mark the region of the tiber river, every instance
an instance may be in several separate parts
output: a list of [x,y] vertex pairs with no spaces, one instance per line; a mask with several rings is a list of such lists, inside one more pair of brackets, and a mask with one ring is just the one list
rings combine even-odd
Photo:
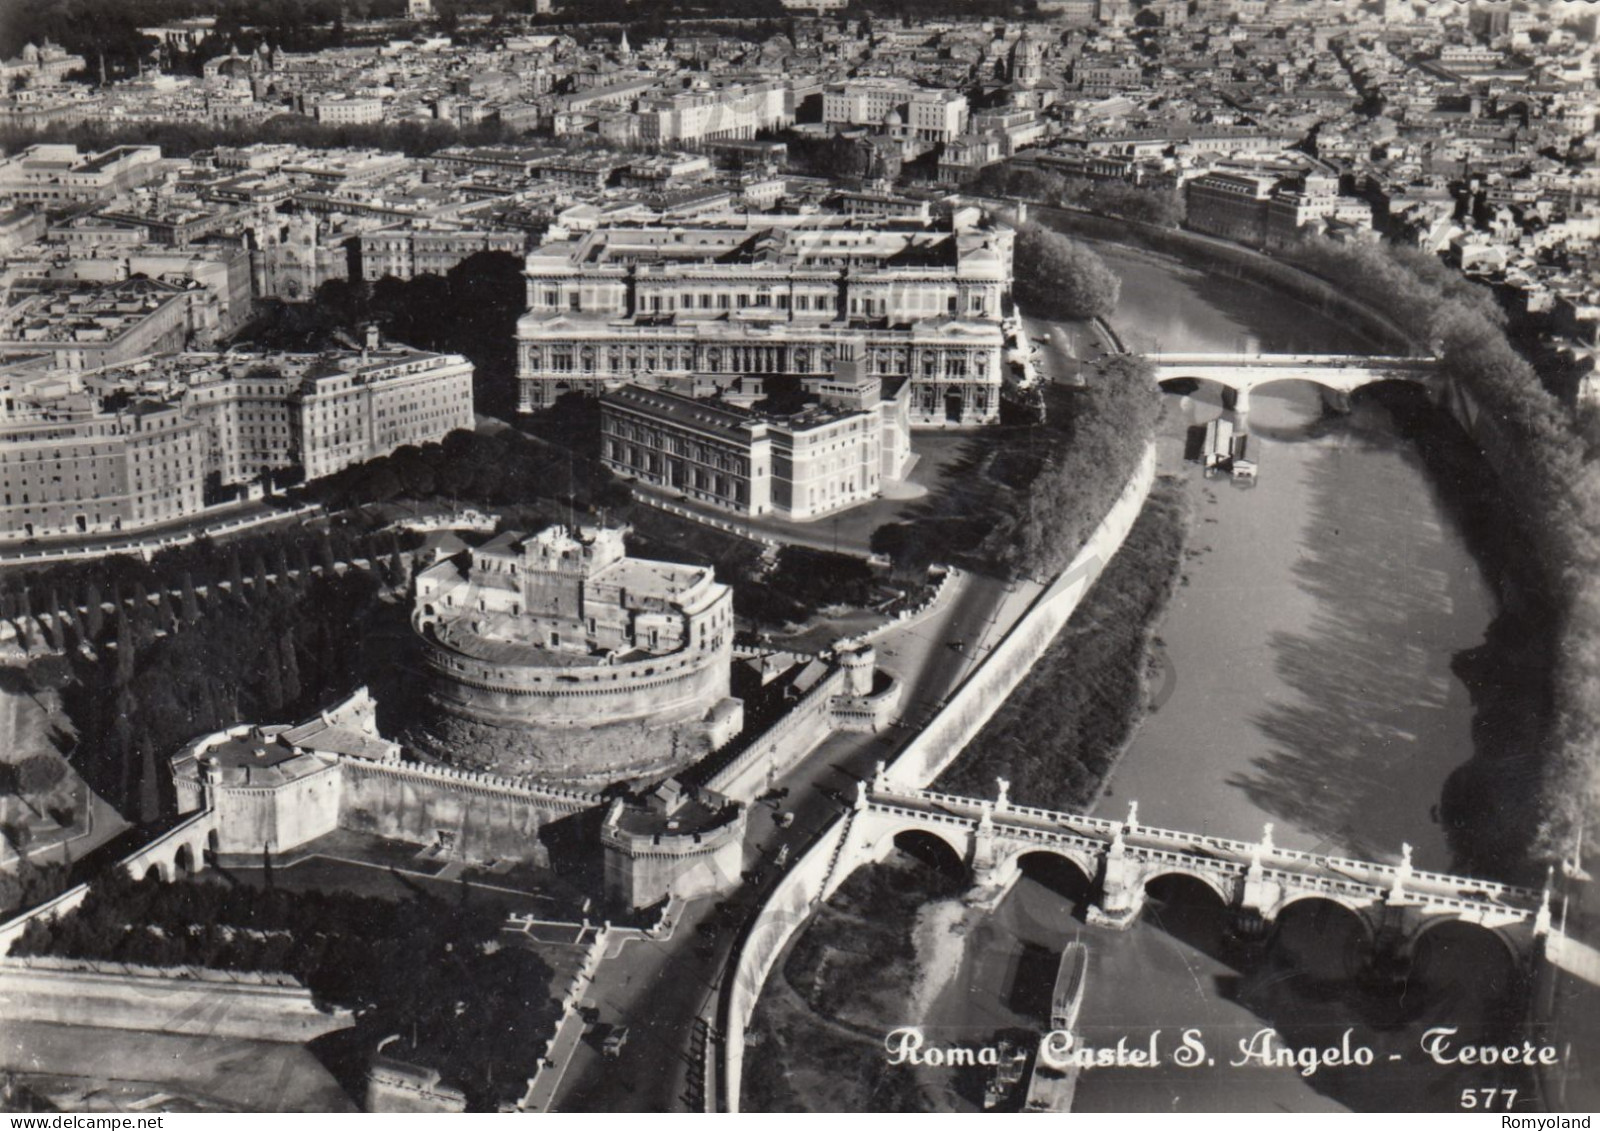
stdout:
[[[1448,870],[1452,864],[1436,814],[1444,781],[1471,753],[1471,703],[1450,665],[1455,653],[1480,643],[1494,612],[1493,597],[1422,465],[1383,407],[1359,396],[1350,416],[1326,416],[1314,386],[1286,382],[1252,394],[1249,426],[1261,446],[1257,486],[1205,478],[1182,458],[1186,430],[1221,414],[1215,389],[1172,399],[1160,439],[1162,470],[1184,473],[1196,505],[1185,578],[1160,629],[1158,709],[1144,724],[1116,771],[1099,813],[1119,817],[1136,798],[1143,823],[1253,840],[1270,820],[1278,844],[1395,862],[1408,841],[1418,868]],[[970,939],[965,964],[929,1016],[928,1039],[975,1042],[1011,1026],[1037,1029],[1047,1016],[1057,957],[1065,941],[1081,936],[1090,946],[1090,982],[1079,1023],[1088,1044],[1146,1047],[1154,1030],[1164,1055],[1176,1048],[1185,1029],[1199,1030],[1212,1065],[1093,1069],[1080,1080],[1074,1110],[1458,1110],[1463,1087],[1521,1086],[1518,1111],[1535,1102],[1524,1078],[1435,1066],[1419,1045],[1432,1025],[1520,1038],[1509,962],[1498,942],[1473,928],[1442,927],[1421,944],[1405,981],[1352,976],[1364,966],[1360,933],[1343,910],[1313,901],[1285,912],[1274,939],[1248,954],[1221,942],[1226,913],[1198,881],[1156,881],[1141,922],[1124,934],[1084,928],[1071,907],[1083,878],[1041,859]],[[1266,290],[1207,276],[1143,251],[1097,245],[1124,283],[1114,324],[1132,350],[1172,352],[1373,352],[1361,334]],[[1372,1067],[1297,1069],[1238,1065],[1241,1041],[1270,1026],[1295,1048],[1352,1046],[1372,1049]]]

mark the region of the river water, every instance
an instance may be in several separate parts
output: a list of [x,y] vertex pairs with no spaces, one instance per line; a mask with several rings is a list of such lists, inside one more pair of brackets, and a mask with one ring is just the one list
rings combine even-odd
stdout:
[[[1216,390],[1171,396],[1159,439],[1162,470],[1184,475],[1196,513],[1183,580],[1160,629],[1155,704],[1112,777],[1098,812],[1120,817],[1135,798],[1144,823],[1250,840],[1272,821],[1276,843],[1394,862],[1408,842],[1418,868],[1449,870],[1452,864],[1437,817],[1444,780],[1471,755],[1472,703],[1452,668],[1453,656],[1480,643],[1495,612],[1493,595],[1418,457],[1381,403],[1358,396],[1349,415],[1326,414],[1314,386],[1290,381],[1252,394],[1249,428],[1261,447],[1255,487],[1204,477],[1182,458],[1188,430],[1222,414]],[[1166,1061],[1161,1067],[1092,1069],[1080,1081],[1074,1110],[1458,1110],[1463,1088],[1521,1087],[1514,1110],[1529,1111],[1528,1082],[1519,1076],[1439,1067],[1420,1047],[1429,1026],[1456,1026],[1463,1035],[1508,1034],[1519,1000],[1512,964],[1497,940],[1473,927],[1442,927],[1420,945],[1406,977],[1368,967],[1361,930],[1343,910],[1312,902],[1286,911],[1269,943],[1239,944],[1217,899],[1192,881],[1156,881],[1142,920],[1124,934],[1088,929],[1076,915],[1087,881],[1065,865],[1031,866],[994,914],[976,926],[961,972],[929,1012],[929,1035],[970,1042],[1011,1026],[1036,1027],[1048,1008],[1056,955],[1074,935],[1090,944],[1090,980],[1080,1025],[1090,1044],[1146,1047],[1153,1033]],[[1363,335],[1269,291],[1207,276],[1143,251],[1096,245],[1124,283],[1114,325],[1130,349],[1157,352],[1373,352]],[[1269,1027],[1293,1048],[1368,1048],[1374,1064],[1302,1071],[1242,1060],[1241,1043]],[[1196,1067],[1179,1067],[1169,1058],[1185,1030],[1194,1030],[1208,1054]]]
[[[1249,429],[1261,447],[1257,485],[1244,488],[1221,476],[1208,480],[1182,458],[1187,431],[1223,414],[1216,389],[1170,397],[1160,440],[1161,469],[1184,475],[1197,511],[1184,578],[1160,630],[1158,710],[1146,720],[1116,770],[1100,811],[1117,815],[1135,798],[1147,823],[1251,840],[1271,820],[1278,844],[1396,860],[1402,841],[1412,843],[1417,867],[1449,871],[1452,863],[1436,814],[1445,777],[1470,757],[1472,703],[1450,666],[1456,653],[1480,643],[1495,611],[1493,596],[1413,446],[1401,437],[1383,405],[1358,396],[1349,416],[1325,414],[1316,386],[1288,381],[1252,393]],[[1371,347],[1359,335],[1282,297],[1245,284],[1212,281],[1155,257],[1102,246],[1101,251],[1124,279],[1123,298],[1113,322],[1132,348],[1152,334],[1167,351],[1360,352]]]

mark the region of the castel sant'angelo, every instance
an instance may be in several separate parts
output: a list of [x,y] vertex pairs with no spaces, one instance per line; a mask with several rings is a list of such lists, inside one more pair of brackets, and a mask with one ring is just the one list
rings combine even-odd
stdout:
[[514,777],[589,786],[666,775],[716,748],[742,728],[742,707],[730,694],[733,633],[732,593],[711,568],[629,558],[621,529],[554,527],[535,535],[504,532],[464,557],[442,561],[417,575],[413,624],[421,640],[427,679],[424,742],[442,756],[464,765]]

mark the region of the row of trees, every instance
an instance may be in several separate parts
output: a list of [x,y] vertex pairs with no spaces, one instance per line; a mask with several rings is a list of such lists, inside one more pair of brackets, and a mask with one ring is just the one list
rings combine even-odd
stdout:
[[31,924],[12,953],[122,962],[162,967],[189,965],[228,970],[282,972],[299,978],[324,1002],[355,1009],[366,1047],[397,1031],[408,1038],[411,1053],[465,1089],[475,1110],[492,1110],[527,1078],[557,1017],[550,967],[532,950],[499,945],[503,908],[474,900],[465,884],[457,901],[422,894],[401,902],[336,892],[294,891],[210,882],[165,884],[153,879],[137,882],[116,871],[96,881],[79,909],[52,922]]
[[1184,217],[1184,201],[1181,193],[1172,185],[1137,186],[1120,180],[1096,180],[1059,174],[1028,165],[1007,162],[988,166],[976,172],[964,185],[969,191],[987,195],[1013,197],[1078,208],[1120,218],[1170,227],[1179,227]]
[[59,757],[45,753],[37,753],[26,757],[15,763],[0,763],[0,793],[11,793],[28,797],[42,797],[56,788],[66,776],[66,765]]
[[1028,314],[1054,320],[1084,320],[1108,316],[1115,310],[1120,294],[1120,279],[1091,248],[1038,223],[1022,225],[1017,234],[1014,255],[1014,293],[1019,306]]
[[160,764],[190,738],[245,721],[291,720],[306,715],[330,697],[351,690],[363,680],[361,633],[378,604],[381,582],[368,572],[280,574],[269,584],[264,563],[258,559],[252,585],[235,574],[227,591],[213,586],[202,606],[189,584],[176,610],[163,590],[156,600],[119,604],[97,639],[98,652],[72,654],[70,678],[62,689],[63,706],[80,735],[73,762],[89,785],[130,818],[146,822],[172,810],[170,783]]
[[[61,893],[69,884],[69,867],[64,864],[54,863],[39,865],[24,857],[13,867],[0,872],[0,914],[6,914],[19,907],[34,907]],[[0,829],[0,833],[20,852],[26,848],[25,825],[11,828]]]
[[330,280],[320,286],[312,303],[272,306],[270,316],[251,325],[244,334],[252,343],[269,349],[298,350],[330,348],[360,338],[365,326],[376,323],[386,338],[425,350],[460,353],[474,363],[474,401],[480,412],[510,417],[515,410],[516,324],[527,304],[522,258],[506,252],[481,252],[468,257],[444,275],[421,274],[408,281],[387,277],[371,284],[358,278]]
[[337,525],[325,531],[296,527],[234,538],[222,545],[206,537],[187,545],[163,549],[148,562],[128,554],[86,561],[61,563],[0,576],[0,619],[48,617],[58,637],[64,626],[67,638],[51,641],[61,648],[100,644],[106,619],[105,603],[116,607],[131,603],[134,616],[147,616],[163,629],[179,615],[185,621],[196,619],[200,605],[197,589],[230,581],[235,593],[241,592],[244,578],[308,571],[314,564],[329,569],[337,562],[357,559],[386,560],[395,568],[401,552],[417,545],[420,536]]
[[1093,801],[1143,711],[1146,642],[1151,628],[1167,604],[1180,570],[1188,520],[1182,488],[1159,482],[1124,543],[1064,629],[1014,693],[938,780],[938,789],[989,797],[999,776],[1012,782],[1012,797],[1023,804],[1071,810]]
[[442,443],[406,447],[305,486],[304,494],[331,507],[348,507],[405,497],[418,500],[445,499],[492,506],[545,501],[563,510],[594,511],[627,507],[632,495],[598,460],[551,445],[509,428],[493,434],[460,430],[448,434]]
[[1052,576],[1067,566],[1114,503],[1144,455],[1160,412],[1160,397],[1150,365],[1143,357],[1124,355],[1107,360],[1090,389],[1072,402],[1070,410],[1052,420],[1052,428],[1064,434],[1022,497],[1018,512],[997,525],[985,547],[989,555],[1016,574],[1041,578]]
[[97,75],[103,57],[109,77],[134,71],[155,43],[139,29],[179,19],[209,16],[217,18],[215,38],[221,43],[266,41],[296,51],[330,45],[333,28],[348,20],[404,16],[404,0],[138,0],[6,0],[6,19],[0,22],[0,57],[11,58],[29,42],[39,43],[47,39],[86,57],[91,74]]
[[1489,293],[1430,256],[1400,248],[1333,245],[1319,242],[1299,245],[1290,253],[1295,260],[1385,310],[1418,341],[1428,343],[1439,355],[1445,374],[1459,384],[1480,410],[1477,440],[1499,474],[1515,525],[1534,550],[1532,566],[1556,610],[1557,638],[1548,650],[1554,657],[1551,722],[1540,809],[1542,820],[1528,847],[1535,858],[1570,852],[1585,815],[1600,806],[1600,462],[1587,460],[1571,414],[1543,384],[1536,370],[1512,347],[1505,330],[1506,318]]

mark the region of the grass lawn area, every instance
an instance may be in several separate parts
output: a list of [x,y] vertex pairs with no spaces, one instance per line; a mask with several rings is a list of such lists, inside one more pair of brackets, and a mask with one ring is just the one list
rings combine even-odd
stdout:
[[28,853],[35,863],[61,860],[65,850],[78,859],[128,826],[112,807],[95,795],[72,767],[61,748],[76,741],[70,720],[63,714],[57,689],[37,688],[27,672],[14,668],[0,668],[0,762],[12,766],[35,754],[61,761],[67,771],[60,784],[38,797],[0,796],[0,825],[9,831],[0,843],[0,866],[10,866],[15,860],[11,841],[16,830],[24,830]]
[[338,892],[397,901],[425,894],[440,899],[469,901],[502,909],[507,914],[533,914],[538,917],[574,922],[581,914],[582,894],[551,872],[520,866],[491,872],[480,868],[465,868],[448,860],[422,855],[418,846],[340,829],[312,843],[296,862],[264,868],[258,864],[222,866],[199,873],[195,879],[257,887],[273,886],[281,890]]
[[922,1110],[912,1072],[888,1065],[883,1050],[883,1035],[905,1023],[919,962],[914,936],[918,910],[930,900],[955,895],[965,882],[899,852],[884,863],[858,869],[812,919],[763,988],[747,1038],[742,1108],[751,1111],[887,1111]]

